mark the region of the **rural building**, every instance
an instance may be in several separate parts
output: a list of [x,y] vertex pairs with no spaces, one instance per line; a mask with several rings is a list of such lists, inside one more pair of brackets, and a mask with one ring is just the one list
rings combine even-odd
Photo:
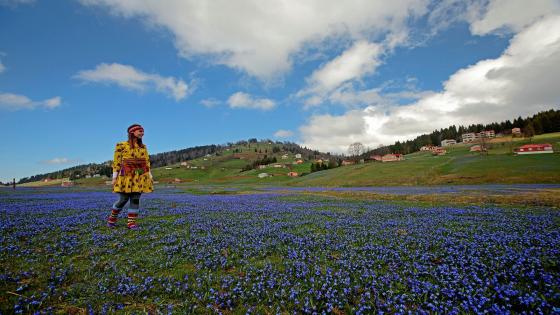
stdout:
[[327,162],[322,160],[322,159],[318,159],[314,162],[318,163],[323,164],[321,163]]
[[475,152],[488,151],[480,145],[474,145],[470,147],[470,152]]
[[296,172],[289,172],[287,175],[291,177],[298,177],[298,173]]
[[348,165],[352,165],[356,163],[355,162],[350,160],[343,160],[341,165],[344,166]]
[[420,149],[420,151],[431,151],[433,146],[431,145],[425,145],[427,146],[422,146]]
[[522,128],[512,128],[511,132],[513,136],[514,135],[520,135],[522,134],[521,129]]
[[544,144],[527,144],[520,147],[514,150],[516,154],[539,154],[554,153],[553,149],[551,144],[546,143]]
[[258,165],[258,169],[264,169],[268,166],[265,165]]
[[399,161],[404,160],[404,156],[401,154],[395,153],[397,154],[387,154],[382,157],[382,162],[386,162]]
[[259,173],[258,176],[258,178],[263,178],[270,177],[270,174],[266,173]]
[[466,143],[473,142],[477,140],[477,136],[476,133],[464,133],[466,134],[462,134],[462,142]]
[[299,154],[295,154],[295,158],[297,159],[301,159],[302,157],[302,155],[298,153]]
[[177,178],[176,179],[175,177],[174,182],[179,183],[181,182],[181,179]]
[[370,159],[376,161],[382,161],[382,156],[380,155],[372,155],[371,157],[370,155]]
[[284,159],[288,159],[288,155],[286,154],[284,154],[284,156],[283,154],[281,158]]
[[433,155],[438,155],[436,156],[444,155],[446,154],[446,150],[444,148],[440,147],[434,147],[431,152],[432,152]]
[[46,178],[42,181],[44,182],[47,183],[45,182],[49,182],[52,180],[50,178]]
[[484,131],[483,131],[478,134],[477,133],[478,138],[483,138],[481,137],[490,138],[495,138],[495,131],[493,130],[486,130]]
[[452,139],[446,139],[441,141],[441,146],[444,147],[454,145],[457,143],[456,140]]
[[274,164],[273,167],[276,168],[285,168],[285,166],[281,164]]
[[68,181],[64,181],[61,183],[61,187],[69,187],[74,186],[74,182],[70,181],[66,180]]
[[305,162],[303,160],[299,159],[294,162],[292,163],[295,164],[302,164]]

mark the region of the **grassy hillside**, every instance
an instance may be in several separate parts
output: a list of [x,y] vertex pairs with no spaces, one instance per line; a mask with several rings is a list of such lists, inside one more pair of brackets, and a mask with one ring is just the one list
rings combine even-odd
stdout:
[[[274,144],[262,143],[254,143],[247,146],[237,146],[218,155],[214,155],[189,161],[188,162],[189,167],[178,164],[153,169],[154,176],[160,183],[171,183],[177,180],[188,183],[227,184],[233,183],[240,184],[271,184],[287,182],[294,180],[286,174],[292,170],[299,173],[310,172],[311,161],[297,166],[291,163],[296,159],[293,153],[280,151],[276,153],[272,153]],[[276,168],[271,165],[263,169],[258,169],[246,171],[241,171],[245,166],[258,159],[262,159],[265,155],[268,157],[274,157],[278,160],[276,164],[284,164],[287,168]],[[259,173],[267,173],[273,176],[266,178],[257,178]],[[281,159],[284,154],[288,156],[286,159]]]
[[[349,166],[327,171],[317,172],[295,180],[291,184],[299,186],[320,186],[417,185],[452,184],[507,183],[560,183],[560,132],[537,136],[532,139],[497,139],[488,144],[489,150],[487,155],[469,152],[470,145],[460,144],[448,149],[448,154],[444,156],[433,156],[428,152],[418,152],[407,155],[405,161],[385,163],[371,163]],[[511,153],[513,149],[530,141],[537,143],[552,143],[556,153],[552,154],[532,155],[524,155],[518,156]]]
[[[272,153],[273,144],[255,143],[235,147],[219,154],[188,161],[190,168],[179,164],[152,169],[155,178],[160,184],[199,185],[213,185],[217,187],[225,187],[235,185],[247,185],[332,186],[376,186],[409,185],[470,184],[493,183],[560,183],[560,132],[536,136],[531,139],[521,138],[503,138],[493,139],[486,145],[490,148],[487,154],[469,152],[470,145],[461,144],[448,148],[448,154],[444,156],[433,156],[428,152],[418,152],[407,155],[405,161],[384,163],[375,162],[342,167],[334,169],[312,173],[302,177],[292,178],[286,174],[292,170],[301,174],[310,172],[311,160],[299,165],[293,165],[294,155],[288,152]],[[552,143],[555,154],[529,155],[516,156],[512,153],[514,148],[530,142],[535,143]],[[285,164],[287,168],[275,168],[271,166],[261,169],[242,171],[244,167],[257,159],[263,158],[265,154],[269,157],[275,156],[279,164]],[[76,184],[82,186],[103,186],[106,179],[91,178],[78,180]],[[269,173],[272,177],[258,178],[258,173]],[[26,184],[30,186],[46,185],[44,183],[39,182]],[[47,185],[60,185],[60,182],[52,182]],[[280,158],[284,154],[289,154],[287,159]]]

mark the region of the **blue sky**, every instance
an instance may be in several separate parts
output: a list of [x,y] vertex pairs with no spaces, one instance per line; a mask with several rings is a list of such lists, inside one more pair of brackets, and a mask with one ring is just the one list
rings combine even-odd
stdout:
[[350,0],[343,6],[337,1],[163,1],[90,0],[63,1],[0,0],[0,124],[3,128],[3,153],[0,157],[0,181],[48,172],[79,164],[111,160],[115,143],[126,138],[126,126],[140,122],[146,129],[145,141],[151,154],[199,145],[218,144],[251,138],[291,141],[322,151],[345,153],[349,144],[358,141],[370,147],[412,138],[417,135],[450,125],[497,121],[529,115],[544,109],[559,108],[560,94],[555,84],[560,77],[560,3],[556,0],[536,1],[529,6],[526,1],[514,0],[429,1],[425,0],[373,1]]

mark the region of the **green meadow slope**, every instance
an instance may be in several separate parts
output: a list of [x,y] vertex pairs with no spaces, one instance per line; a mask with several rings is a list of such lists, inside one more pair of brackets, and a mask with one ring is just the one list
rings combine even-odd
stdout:
[[[288,152],[288,159],[280,159],[285,152],[272,153],[273,144],[260,143],[232,148],[219,154],[188,161],[190,168],[177,164],[153,169],[154,178],[161,184],[169,184],[190,186],[207,185],[220,187],[265,185],[284,186],[329,186],[333,187],[354,186],[430,185],[454,184],[517,183],[560,183],[560,132],[536,136],[531,139],[507,138],[494,139],[488,143],[489,151],[485,155],[469,152],[469,145],[459,144],[448,149],[448,154],[443,156],[433,156],[428,152],[417,152],[406,156],[404,161],[384,163],[375,162],[341,167],[334,169],[310,173],[311,162],[307,161],[300,165],[293,165],[294,155]],[[514,148],[530,142],[535,143],[552,143],[555,154],[527,155],[517,156],[512,153]],[[242,171],[245,166],[265,155],[277,158],[278,163],[287,164],[288,168],[275,168],[271,166],[262,169]],[[105,185],[105,179],[97,178],[76,180],[76,185],[91,186]],[[286,174],[291,171],[309,174],[293,179]],[[274,176],[264,178],[258,178],[258,173],[267,173]]]
[[406,156],[404,161],[383,163],[367,163],[338,168],[333,170],[318,172],[294,180],[290,184],[298,186],[376,186],[401,185],[475,184],[496,183],[510,184],[515,183],[560,183],[560,132],[532,137],[531,143],[551,143],[554,148],[555,154],[523,155],[512,155],[512,149],[526,143],[529,143],[529,139],[496,139],[488,144],[489,148],[488,154],[473,153],[469,151],[470,146],[461,144],[448,148],[448,154],[443,156],[434,156],[427,152],[417,152]]

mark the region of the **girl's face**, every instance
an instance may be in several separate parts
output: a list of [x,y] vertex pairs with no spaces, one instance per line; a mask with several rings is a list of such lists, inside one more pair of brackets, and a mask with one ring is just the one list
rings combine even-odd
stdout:
[[136,138],[141,139],[142,139],[142,138],[144,134],[144,130],[142,129],[141,129],[134,131],[133,134]]

